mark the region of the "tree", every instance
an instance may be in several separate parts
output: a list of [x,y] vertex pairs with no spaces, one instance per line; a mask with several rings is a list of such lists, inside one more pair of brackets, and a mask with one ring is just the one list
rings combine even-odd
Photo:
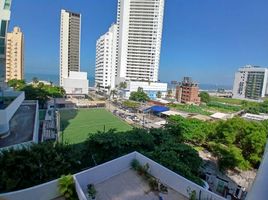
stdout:
[[134,101],[143,102],[148,101],[150,99],[146,93],[145,93],[141,87],[140,86],[136,92],[131,92],[130,97],[129,99]]
[[26,83],[24,80],[11,79],[13,80],[9,80],[7,83],[9,87],[12,87],[16,90],[20,90],[25,87]]
[[201,102],[208,103],[210,102],[210,97],[208,93],[203,91],[201,92],[200,92],[199,96],[201,100]]
[[156,96],[158,97],[156,98],[161,98],[162,96],[162,95],[161,91],[158,91]]
[[114,99],[114,96],[117,95],[117,90],[113,89],[112,91],[111,89],[110,96],[112,96],[112,99]]
[[127,88],[127,82],[120,82],[119,85],[119,89],[123,89],[123,90]]
[[33,84],[36,85],[39,81],[37,77],[33,77],[32,80]]

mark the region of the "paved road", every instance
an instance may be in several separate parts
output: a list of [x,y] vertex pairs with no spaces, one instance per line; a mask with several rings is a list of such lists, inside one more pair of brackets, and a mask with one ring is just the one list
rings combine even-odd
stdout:
[[[139,118],[140,122],[137,122],[131,121],[134,123],[140,126],[142,126],[142,125],[146,128],[159,128],[162,126],[155,124],[154,123],[156,122],[148,118],[148,114],[138,113],[134,113],[126,112],[125,110],[121,109],[118,107],[114,105],[109,101],[106,101],[106,108],[111,112],[115,111],[113,110],[118,110],[119,112],[129,116],[131,116],[135,115]],[[141,122],[144,122],[144,124],[142,123]],[[125,119],[124,119],[124,120],[128,121]]]

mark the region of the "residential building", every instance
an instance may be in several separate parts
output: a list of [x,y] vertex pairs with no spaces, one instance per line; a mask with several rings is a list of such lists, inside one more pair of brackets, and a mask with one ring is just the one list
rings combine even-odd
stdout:
[[79,72],[80,70],[80,46],[81,24],[81,14],[72,12],[65,10],[61,10],[61,17],[60,38],[60,73],[59,78],[60,86],[63,86],[63,79],[68,77],[70,73],[70,71],[74,71]]
[[117,75],[117,82],[121,82],[124,80],[157,82],[158,80],[160,53],[161,46],[162,32],[164,9],[164,0],[118,0],[117,16],[118,32],[118,52]]
[[9,33],[7,33],[6,54],[6,81],[8,81],[12,79],[16,79],[20,80],[24,79],[24,37],[19,27],[14,27],[13,32]]
[[121,90],[120,92],[123,97],[124,98],[128,99],[130,96],[131,92],[135,92],[139,89],[137,88],[142,88],[144,92],[148,95],[149,98],[153,100],[157,98],[157,93],[160,92],[161,94],[161,96],[165,97],[167,93],[167,83],[151,82],[133,81],[126,81],[127,85],[127,87],[126,88]]
[[96,47],[96,58],[95,79],[95,86],[99,88],[100,89],[108,91],[110,89],[114,89],[115,87],[116,67],[116,61],[117,55],[116,57],[117,45],[117,36],[118,26],[117,24],[113,24],[109,29],[109,31],[103,35],[97,40]]
[[63,88],[65,89],[66,93],[67,94],[80,95],[87,95],[88,93],[88,85],[89,83],[87,77],[87,72],[80,72],[70,71],[68,77],[63,79]]
[[198,84],[192,81],[193,80],[189,77],[184,77],[183,81],[176,87],[176,97],[177,101],[181,103],[194,104],[200,104],[199,89]]
[[6,39],[6,35],[10,18],[11,0],[0,0],[0,87],[3,87],[5,80],[5,61],[6,63],[5,57]]
[[243,67],[238,69],[238,72],[235,73],[235,78],[233,86],[233,98],[248,99],[252,99],[257,100],[261,98],[266,96],[268,92],[267,82],[268,76],[268,69],[266,68],[259,67],[257,66],[247,65]]

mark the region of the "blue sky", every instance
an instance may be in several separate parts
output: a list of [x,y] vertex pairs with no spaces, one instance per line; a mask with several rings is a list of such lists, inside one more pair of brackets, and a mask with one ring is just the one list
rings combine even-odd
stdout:
[[[180,80],[184,76],[191,76],[200,83],[207,83],[231,85],[233,81],[234,73],[239,67],[248,64],[260,65],[268,67],[268,0],[166,0],[162,45],[160,68],[160,81]],[[88,71],[90,75],[94,75],[95,55],[95,44],[98,37],[107,31],[109,27],[116,19],[116,10],[117,0],[13,0],[11,19],[9,29],[11,30],[15,24],[20,26],[25,35],[25,68],[26,73],[58,74],[59,68],[59,44],[60,12],[61,8],[70,10],[82,13],[81,67],[81,70]]]

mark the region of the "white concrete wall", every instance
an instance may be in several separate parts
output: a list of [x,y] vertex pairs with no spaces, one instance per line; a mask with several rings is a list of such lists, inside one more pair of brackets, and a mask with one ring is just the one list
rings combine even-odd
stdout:
[[86,192],[88,183],[89,184],[97,184],[106,180],[127,170],[130,168],[130,163],[135,157],[135,152],[113,160],[97,166],[85,171],[75,174],[74,177],[76,182],[76,186],[79,197],[81,197],[80,200],[86,200],[85,195],[82,194],[82,192]]
[[50,200],[58,197],[61,196],[59,192],[58,191],[58,179],[39,185],[29,188],[13,192],[6,193],[0,194],[0,199],[11,200]]
[[10,120],[13,116],[24,100],[25,99],[25,95],[24,92],[4,92],[5,97],[6,96],[15,97],[17,96],[17,98],[10,103],[6,108],[2,110],[0,108],[0,134],[3,134],[9,131],[9,122]]
[[160,182],[161,182],[167,185],[171,188],[187,197],[189,197],[188,190],[194,191],[195,189],[197,196],[201,190],[202,197],[201,199],[220,200],[226,200],[226,199],[216,194],[211,192],[196,184],[190,181],[161,165],[146,157],[141,154],[136,152],[136,158],[140,163],[142,165],[146,165],[144,164],[148,163],[150,167],[149,169],[149,173],[160,180]]
[[67,95],[68,94],[88,94],[88,85],[89,83],[87,77],[87,73],[85,72],[74,72],[70,71],[70,76],[67,78],[63,78],[63,87],[65,90]]
[[252,187],[249,191],[248,196],[247,194],[246,200],[267,200],[268,198],[268,189],[267,191],[268,179],[268,143],[267,141],[266,147],[260,167],[259,167],[257,175],[253,183]]
[[148,83],[150,82],[131,81],[126,83],[129,83],[127,84],[127,88],[130,92],[137,91],[139,87],[143,88],[144,91],[155,91],[166,92],[167,90],[167,83],[152,82]]

